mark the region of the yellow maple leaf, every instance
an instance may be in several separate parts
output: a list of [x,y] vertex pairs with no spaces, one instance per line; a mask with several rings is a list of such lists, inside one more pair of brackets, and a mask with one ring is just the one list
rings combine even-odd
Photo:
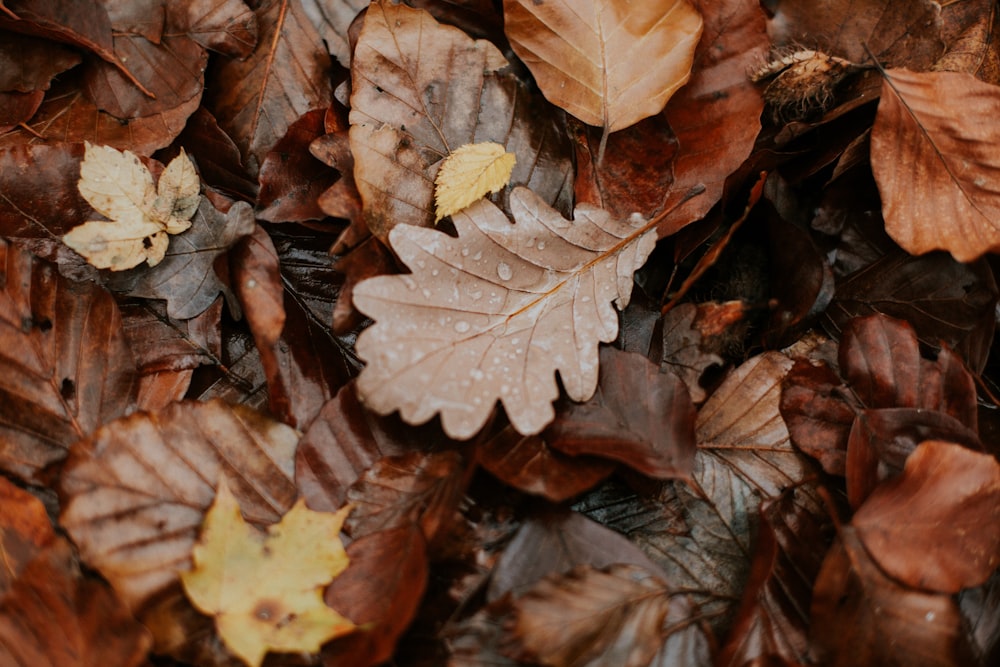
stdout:
[[508,184],[516,159],[514,154],[506,152],[505,147],[492,141],[474,144],[467,144],[459,147],[446,157],[439,170],[435,182],[436,222],[467,207],[487,194],[497,192]]
[[84,257],[93,266],[118,271],[132,268],[145,261],[152,267],[164,258],[168,244],[167,234],[177,234],[189,228],[200,199],[200,181],[191,161],[183,150],[166,168],[155,187],[152,176],[136,155],[128,151],[121,152],[108,146],[96,146],[86,142],[78,188],[81,194],[107,221],[89,221],[72,229],[63,238],[64,243]]
[[340,528],[352,507],[348,506],[335,513],[317,512],[308,509],[301,499],[276,525],[270,526],[266,536],[244,521],[238,503],[222,479],[214,503],[205,517],[199,542],[193,549],[194,569],[180,574],[188,599],[202,612],[214,616],[219,637],[233,653],[251,667],[259,667],[267,651],[316,653],[326,641],[354,630],[356,626],[324,603],[322,589],[348,566],[348,558],[339,537]]

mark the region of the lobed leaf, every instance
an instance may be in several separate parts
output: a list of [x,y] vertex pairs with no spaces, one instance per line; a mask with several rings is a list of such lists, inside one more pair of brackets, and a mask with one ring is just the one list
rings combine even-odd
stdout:
[[571,400],[586,400],[594,393],[598,378],[597,344],[615,339],[619,320],[610,302],[624,308],[631,294],[633,272],[643,263],[655,244],[655,235],[635,220],[613,220],[605,211],[588,206],[577,207],[575,221],[566,220],[527,188],[516,188],[510,199],[517,225],[513,225],[495,205],[484,199],[454,216],[458,239],[433,230],[398,225],[389,236],[394,249],[414,274],[378,277],[359,283],[354,292],[355,305],[377,322],[358,337],[357,353],[369,363],[358,380],[358,393],[366,405],[383,415],[398,409],[405,422],[422,423],[440,413],[445,432],[452,438],[468,439],[483,426],[500,399],[514,427],[523,434],[537,433],[555,417],[551,402],[557,397],[556,370]]

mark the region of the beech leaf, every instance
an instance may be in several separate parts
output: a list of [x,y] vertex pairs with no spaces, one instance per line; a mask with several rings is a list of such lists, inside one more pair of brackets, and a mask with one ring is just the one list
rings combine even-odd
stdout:
[[458,239],[434,230],[404,225],[395,227],[389,237],[396,254],[414,272],[409,275],[381,276],[361,282],[354,291],[354,304],[377,322],[358,337],[357,354],[369,363],[358,379],[359,396],[368,407],[384,415],[398,409],[404,421],[421,424],[440,412],[445,432],[452,438],[468,439],[484,425],[499,398],[519,433],[536,434],[555,417],[551,402],[559,395],[554,375],[557,370],[571,400],[587,400],[596,390],[598,375],[597,342],[611,342],[618,333],[618,317],[610,302],[624,308],[630,298],[634,272],[645,260],[655,244],[655,236],[640,219],[615,220],[604,210],[585,205],[578,206],[573,222],[565,219],[527,188],[515,188],[509,200],[517,224],[513,226],[500,209],[484,198],[453,217]]
[[475,144],[466,144],[455,149],[442,163],[435,180],[436,222],[465,208],[487,194],[497,192],[507,185],[516,161],[515,154],[506,152],[505,147],[494,142],[483,142]]
[[301,499],[278,523],[270,526],[266,537],[243,520],[237,500],[221,477],[215,501],[205,516],[201,536],[192,553],[195,569],[181,573],[181,580],[189,598],[200,611],[215,616],[217,630],[225,644],[248,665],[259,667],[267,651],[316,653],[325,641],[352,631],[355,625],[323,603],[323,587],[347,568],[348,558],[338,535],[351,506],[332,514],[309,510]]
[[514,51],[527,65],[547,99],[586,123],[604,128],[605,134],[626,128],[645,118],[660,112],[674,92],[687,82],[702,29],[702,16],[685,0],[658,0],[636,3],[625,0],[588,0],[584,2],[557,0],[542,3],[531,0],[504,0],[505,31]]
[[145,261],[152,267],[162,261],[168,246],[167,234],[178,234],[188,229],[200,200],[200,181],[192,163],[183,151],[167,166],[155,188],[151,173],[132,151],[121,152],[108,146],[96,146],[87,142],[80,169],[79,192],[96,210],[111,221],[91,221],[75,227],[62,240],[96,267],[120,271],[132,268]]
[[[1000,139],[1000,131],[994,121],[1000,111],[1000,88],[980,81],[970,74],[950,72],[913,72],[903,69],[892,69],[885,72],[881,98],[871,136],[871,165],[883,202],[886,232],[910,254],[921,254],[937,249],[949,251],[959,262],[969,262],[1000,246],[1000,203],[996,175],[1000,162],[994,147]],[[907,169],[898,169],[900,164],[912,165]]]

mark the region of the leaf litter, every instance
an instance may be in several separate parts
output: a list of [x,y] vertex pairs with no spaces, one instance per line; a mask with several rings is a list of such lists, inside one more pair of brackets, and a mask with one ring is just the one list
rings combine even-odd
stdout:
[[[327,641],[325,632],[264,664],[627,664],[631,665],[880,664],[992,665],[998,660],[996,489],[995,263],[988,211],[995,178],[984,153],[1000,60],[992,4],[877,1],[845,2],[664,0],[624,11],[617,0],[543,4],[487,1],[188,3],[156,0],[145,13],[108,3],[65,10],[58,2],[7,1],[0,15],[0,57],[18,61],[0,77],[0,460],[0,544],[11,567],[0,573],[0,660],[14,664],[233,665],[259,660],[267,645],[241,651],[183,591],[224,477],[253,536],[276,531],[295,506],[330,512],[352,502],[344,544],[296,529],[294,554],[271,558],[285,572],[307,572],[308,555],[336,549],[339,575],[306,586],[312,609],[352,620],[354,629]],[[64,235],[87,224],[132,225],[130,259],[98,269],[63,243]],[[511,172],[474,186],[481,168],[461,169],[453,211],[438,212],[433,190],[456,148],[482,145]],[[243,574],[235,582],[254,609],[242,621],[294,629],[288,592],[253,597],[287,576]],[[95,180],[91,158],[100,153],[116,164]]]

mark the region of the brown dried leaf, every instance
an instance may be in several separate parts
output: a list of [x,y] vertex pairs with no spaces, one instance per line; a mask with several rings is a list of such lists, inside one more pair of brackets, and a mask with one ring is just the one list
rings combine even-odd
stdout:
[[671,97],[689,78],[695,49],[702,32],[702,17],[686,0],[654,0],[637,5],[624,0],[590,0],[586,2],[532,2],[524,0],[504,0],[505,32],[514,51],[529,68],[547,99],[586,123],[604,128],[605,134],[626,128],[661,111]]
[[224,474],[249,521],[259,524],[275,523],[292,505],[298,495],[293,482],[293,454],[299,436],[293,429],[240,406],[230,407],[219,401],[207,403],[186,402],[171,404],[158,413],[138,413],[106,424],[89,438],[76,443],[59,482],[63,506],[60,522],[74,539],[83,561],[101,572],[135,614],[141,613],[153,597],[179,584],[178,570],[189,566],[191,550],[206,511],[215,496],[215,482]]
[[657,577],[634,565],[613,565],[602,571],[582,565],[564,575],[548,576],[513,602],[515,626],[512,633],[517,643],[516,655],[520,659],[543,664],[571,667],[594,667],[611,663],[625,667],[646,667],[660,649],[671,630],[666,620],[671,601],[667,584]]
[[217,364],[221,353],[220,319],[223,305],[220,300],[197,317],[182,321],[168,318],[164,302],[141,300],[123,300],[119,306],[122,313],[124,330],[138,367],[144,376],[153,373],[194,369],[203,364]]
[[958,607],[951,596],[924,592],[902,586],[885,575],[872,561],[852,527],[844,527],[825,560],[816,581],[811,609],[811,633],[812,651],[815,662],[832,667],[852,667],[858,665],[953,667],[976,664],[969,652]]
[[359,379],[358,389],[364,403],[381,414],[398,410],[405,421],[421,424],[440,412],[444,429],[451,438],[466,439],[475,434],[490,416],[498,399],[502,401],[513,426],[523,434],[537,433],[555,417],[551,402],[559,395],[554,375],[556,369],[571,400],[586,400],[595,392],[598,378],[597,342],[609,342],[617,336],[618,317],[610,302],[624,308],[632,291],[632,273],[644,262],[655,242],[655,234],[634,220],[613,220],[604,210],[578,206],[574,222],[566,220],[528,189],[516,188],[509,199],[518,224],[513,224],[489,200],[481,200],[453,218],[459,237],[400,224],[390,235],[394,250],[414,274],[376,277],[356,286],[353,298],[358,308],[378,321],[358,337],[357,354],[369,362]]
[[54,76],[78,64],[82,57],[76,52],[50,41],[0,30],[0,91],[14,91],[26,93],[48,89],[50,82]]
[[350,67],[352,52],[348,34],[348,30],[358,14],[369,6],[371,0],[302,0],[303,10],[315,26],[331,55],[335,56],[340,64],[346,68]]
[[258,32],[257,16],[242,0],[193,0],[182,3],[170,3],[167,8],[171,13],[171,23],[179,31],[206,48],[214,50],[233,58],[247,58],[257,44]]
[[261,28],[257,44],[251,55],[244,60],[226,59],[213,73],[214,88],[209,91],[206,105],[214,114],[219,124],[233,139],[240,149],[247,169],[251,176],[256,176],[267,152],[283,137],[292,123],[308,111],[330,107],[332,92],[329,76],[330,60],[319,48],[320,38],[297,0],[265,0],[255,11],[257,23]]
[[878,486],[851,519],[859,538],[875,562],[890,576],[910,587],[951,594],[984,583],[1000,563],[1000,464],[990,455],[975,452],[959,445],[938,441],[927,441],[918,446],[907,460],[902,474]]
[[350,124],[350,143],[355,162],[354,177],[364,202],[364,219],[373,234],[385,242],[391,229],[399,223],[431,227],[436,217],[433,202],[435,176],[443,159],[461,145],[489,141],[502,145],[518,160],[511,177],[511,186],[526,185],[549,204],[568,211],[572,195],[572,172],[571,149],[563,118],[515,77],[502,53],[488,41],[474,40],[458,29],[437,23],[429,13],[381,0],[368,10],[353,60]]
[[69,446],[105,422],[122,415],[133,407],[137,390],[135,366],[124,335],[121,316],[112,295],[93,283],[71,283],[57,274],[54,268],[0,240],[0,275],[4,276],[0,300],[0,467],[18,477],[37,482],[42,468],[63,458]]
[[[1000,204],[995,173],[1000,164],[994,148],[1000,139],[1000,132],[993,121],[1000,112],[1000,87],[980,81],[970,74],[950,72],[912,72],[901,68],[885,71],[881,100],[871,136],[871,164],[882,198],[886,232],[910,254],[921,254],[938,249],[949,251],[959,262],[968,262],[1000,247]],[[913,166],[908,169],[897,169],[901,162]]]

